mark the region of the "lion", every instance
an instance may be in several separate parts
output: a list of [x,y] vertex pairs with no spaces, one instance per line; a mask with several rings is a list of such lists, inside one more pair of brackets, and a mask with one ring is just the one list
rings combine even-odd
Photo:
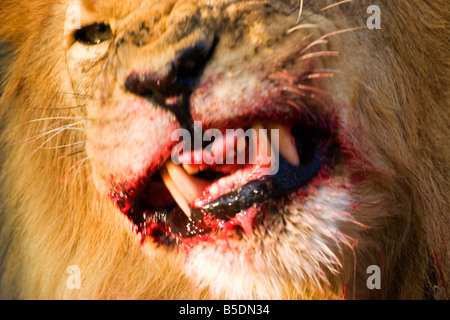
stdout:
[[[31,0],[2,0],[0,4],[0,133],[0,297],[12,299],[448,299],[450,279],[449,214],[450,180],[448,42],[450,10],[447,0],[402,1],[196,0],[148,0],[132,1],[80,0],[53,1]],[[204,158],[225,145],[233,145],[229,157],[253,151],[279,155],[277,172],[267,172],[259,157],[255,163],[205,163]],[[180,140],[173,139],[173,133],[181,129],[190,134],[197,130],[212,143],[173,155]],[[229,134],[227,129],[263,132],[253,145],[248,137]],[[212,129],[223,136],[207,136]]]

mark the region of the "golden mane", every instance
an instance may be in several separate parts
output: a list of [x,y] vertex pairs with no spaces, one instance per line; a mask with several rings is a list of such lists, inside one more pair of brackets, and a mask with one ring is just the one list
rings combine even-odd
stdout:
[[[55,120],[71,118],[75,121],[85,116],[85,110],[77,104],[77,99],[64,69],[63,6],[54,2],[33,0],[24,1],[2,0],[0,6],[0,34],[0,81],[0,298],[74,299],[121,299],[191,299],[210,298],[206,289],[196,290],[181,271],[182,257],[168,254],[163,249],[155,250],[147,243],[144,256],[139,241],[131,232],[128,220],[123,216],[110,214],[116,209],[109,200],[99,197],[90,179],[90,170],[79,170],[86,156],[82,153],[62,158],[60,149],[43,149],[39,134],[55,129]],[[371,66],[370,73],[362,74],[363,80],[370,89],[355,93],[357,110],[349,120],[364,128],[373,128],[365,141],[353,139],[361,144],[353,147],[364,151],[367,143],[376,146],[377,156],[365,160],[385,171],[386,175],[365,177],[370,179],[355,196],[362,201],[381,190],[389,190],[389,199],[375,199],[382,205],[384,200],[395,204],[385,210],[392,214],[377,220],[378,210],[367,208],[363,221],[381,229],[372,231],[372,242],[386,245],[384,268],[390,272],[383,281],[392,285],[383,297],[449,299],[450,271],[450,173],[450,145],[449,62],[448,58],[450,9],[447,0],[423,1],[393,1],[383,7],[383,32],[372,34],[372,47],[366,47],[368,52],[377,51],[367,63]],[[66,145],[87,139],[82,131],[68,130],[56,132],[54,145]],[[81,271],[81,290],[71,290],[66,286],[69,265],[78,265]],[[374,261],[368,245],[356,251],[356,261]],[[285,298],[312,298],[315,292],[293,293],[291,285],[287,283]],[[366,275],[362,263],[357,274]],[[366,283],[364,278],[354,280],[358,283]],[[404,234],[400,242],[394,235]]]

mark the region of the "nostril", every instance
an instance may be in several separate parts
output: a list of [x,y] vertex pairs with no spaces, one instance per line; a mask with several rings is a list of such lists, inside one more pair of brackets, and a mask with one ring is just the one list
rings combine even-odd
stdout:
[[167,76],[161,76],[157,74],[153,73],[139,73],[134,71],[127,77],[124,84],[126,89],[130,92],[143,97],[149,98],[153,97],[155,93],[168,91],[164,88],[168,86],[166,82],[170,78]]
[[202,74],[207,63],[214,50],[215,41],[209,45],[204,42],[199,42],[192,46],[179,51],[176,55],[174,60],[169,63],[163,70],[154,70],[143,72],[133,72],[125,79],[125,88],[130,92],[143,97],[149,98],[156,97],[160,98],[176,96],[192,91],[193,88]]

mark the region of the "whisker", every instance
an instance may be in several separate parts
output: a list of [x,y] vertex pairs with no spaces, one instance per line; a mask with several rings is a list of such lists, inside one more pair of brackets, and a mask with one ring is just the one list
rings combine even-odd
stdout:
[[355,81],[356,81],[365,87],[365,88],[373,93],[375,93],[375,91],[363,81],[358,78],[355,76],[346,72],[340,71],[342,70],[332,69],[314,69],[313,72],[317,72],[320,73],[322,72],[327,73],[331,73],[345,76]]
[[38,135],[34,137],[28,138],[24,140],[20,141],[19,142],[34,141],[38,140],[38,139],[43,137],[51,133],[59,130],[63,131],[66,130],[83,131],[85,130],[83,128],[75,127],[74,128],[70,127],[60,127],[60,128],[52,130],[48,132]]
[[46,144],[51,140],[62,132],[68,129],[66,128],[64,128],[60,130],[53,135],[49,138],[31,153],[30,156],[34,154],[39,150]]
[[11,128],[5,129],[5,132],[8,132],[16,129],[28,124],[31,124],[37,122],[51,120],[83,120],[80,122],[88,121],[89,119],[90,118],[82,117],[49,117],[47,118],[43,118],[30,120],[15,126]]
[[305,41],[312,37],[312,33],[310,33],[306,35],[302,38],[302,42],[307,42]]
[[300,5],[298,17],[296,23],[297,25],[300,21],[303,10],[303,0],[300,0]]
[[30,154],[30,156],[37,152],[39,150],[43,148],[43,146],[47,144],[48,142],[61,133],[66,130],[75,130],[84,131],[83,127],[82,129],[77,127],[73,128],[71,127],[79,123],[74,123],[65,126],[54,129],[34,137],[23,140],[26,141],[32,139],[29,143],[49,134],[53,132],[58,131],[45,141]]
[[42,121],[51,120],[79,120],[77,119],[85,120],[89,120],[88,118],[79,116],[81,117],[51,117],[36,119],[30,120],[24,123],[25,124]]
[[287,100],[286,103],[290,106],[294,108],[294,110],[301,110],[311,116],[312,115],[306,107],[306,104],[292,101],[293,100]]
[[279,71],[273,74],[269,75],[270,80],[271,79],[278,80],[283,80],[292,85],[293,84],[295,83],[297,79],[291,74],[286,70],[282,70],[284,71]]
[[289,34],[295,31],[300,29],[317,28],[321,28],[321,25],[317,24],[300,24],[288,29],[287,34]]
[[90,157],[86,157],[77,161],[68,169],[64,175],[61,180],[61,182],[64,182],[67,178],[69,175],[77,165],[79,166],[86,161]]
[[310,91],[314,92],[319,93],[330,98],[332,97],[327,91],[314,87],[306,85],[300,84],[298,84],[297,87],[302,90],[306,91]]
[[[328,33],[324,35],[312,42],[303,49],[300,51],[300,55],[314,46],[318,45],[319,44],[327,44],[328,42],[326,38],[339,34],[358,30],[363,29],[368,27],[365,26],[362,26],[358,27],[350,28],[346,29],[336,30],[332,32]],[[297,26],[290,29],[291,30],[295,29],[296,28],[300,26]]]
[[300,51],[300,55],[304,54],[303,53],[311,48],[316,45],[323,44],[327,44],[328,42],[328,40],[322,39],[318,39],[314,41],[310,43],[310,44]]
[[329,5],[320,9],[319,12],[323,12],[327,10],[340,5],[345,3],[352,2],[352,0],[345,0],[332,4]]
[[304,55],[299,59],[303,60],[310,59],[322,56],[338,56],[339,54],[339,52],[337,51],[318,51],[320,52],[315,52]]
[[12,107],[15,109],[20,109],[37,110],[48,110],[52,111],[65,110],[78,109],[86,107],[86,104],[82,104],[82,105],[73,106],[71,107],[53,108],[41,108],[23,107]]
[[75,155],[78,154],[82,153],[86,150],[83,149],[75,152],[71,152],[73,153],[63,155],[57,158],[57,160],[61,160]]
[[306,96],[306,94],[297,88],[288,86],[286,86],[284,87],[274,88],[269,91],[269,93],[274,94],[274,93],[283,92],[289,92],[299,96]]
[[75,123],[74,123],[59,127],[55,129],[53,129],[43,133],[41,133],[35,136],[27,138],[18,142],[19,143],[25,142],[28,141],[34,141],[51,133],[62,129],[63,130],[67,129],[68,130],[75,130],[84,131],[84,129],[83,128],[75,127],[71,127],[79,124],[83,122],[77,122]]
[[324,7],[319,10],[320,11],[314,12],[306,16],[302,19],[300,21],[301,12],[298,19],[297,20],[296,24],[298,24],[302,22],[303,21],[305,21],[311,17],[319,13],[323,12],[327,10],[345,3],[351,2],[353,0],[343,0]]
[[307,79],[324,78],[332,78],[334,75],[334,73],[311,73],[301,78],[302,80]]
[[80,93],[72,92],[60,92],[55,94],[66,95],[70,95],[83,97],[88,98],[93,98],[93,95]]
[[85,141],[82,141],[70,144],[63,145],[59,146],[49,147],[44,147],[40,149],[58,149],[63,148],[70,147],[82,144],[86,144],[87,140],[83,140]]
[[314,12],[312,13],[307,16],[306,16],[301,20],[296,23],[298,24],[302,22],[305,21],[311,17],[317,14],[317,13]]
[[319,39],[325,39],[332,36],[348,32],[355,31],[368,28],[365,25],[363,26],[355,27],[351,28],[336,30],[326,34],[320,37],[322,38]]
[[77,176],[81,170],[87,169],[88,167],[92,166],[92,163],[84,166],[83,167],[83,163],[87,161],[90,157],[87,157],[83,159],[78,166],[78,167],[72,180],[72,185],[73,185],[75,181]]

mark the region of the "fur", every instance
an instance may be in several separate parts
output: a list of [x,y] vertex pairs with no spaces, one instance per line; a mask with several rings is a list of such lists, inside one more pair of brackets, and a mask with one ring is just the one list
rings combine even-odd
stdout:
[[[334,172],[307,202],[292,198],[284,210],[284,226],[274,233],[278,220],[267,232],[259,229],[253,242],[230,242],[232,246],[197,246],[184,257],[147,242],[141,246],[128,221],[106,196],[114,171],[123,179],[144,169],[147,159],[128,155],[136,149],[145,154],[153,154],[163,146],[165,131],[178,125],[172,115],[160,111],[155,115],[165,120],[155,123],[141,122],[142,106],[136,105],[135,113],[124,111],[119,100],[127,96],[118,89],[126,66],[141,66],[149,61],[156,70],[174,54],[175,47],[181,48],[191,44],[175,30],[152,50],[137,53],[130,47],[119,60],[101,45],[87,54],[71,44],[64,28],[65,14],[70,1],[1,0],[0,8],[0,33],[0,41],[7,44],[8,50],[0,50],[0,144],[0,297],[15,299],[180,299],[221,298],[320,298],[449,299],[450,281],[449,196],[450,192],[449,63],[448,58],[450,7],[446,0],[380,2],[357,0],[321,12],[331,1],[305,1],[300,23],[321,23],[326,33],[365,25],[368,5],[377,4],[381,7],[382,30],[358,30],[328,37],[325,50],[340,52],[337,60],[325,57],[318,60],[320,69],[338,70],[332,79],[314,82],[320,86],[323,82],[332,99],[328,111],[337,113],[341,120],[339,134],[347,149],[346,163]],[[259,97],[252,96],[253,89],[267,93],[288,82],[271,78],[279,71],[300,72],[301,49],[312,40],[304,29],[291,32],[294,42],[282,38],[296,22],[296,15],[284,16],[259,7],[254,11],[238,4],[225,13],[219,10],[209,10],[203,28],[214,27],[224,34],[210,68],[235,70],[241,77],[214,79],[209,95],[195,94],[193,115],[211,125],[216,117],[239,117],[242,109],[232,107],[247,97],[257,107]],[[113,21],[122,34],[134,29],[147,13],[158,19],[156,28],[183,22],[183,15],[197,14],[197,3],[160,0],[152,4],[152,10],[136,11],[135,2],[75,1],[86,9],[83,19]],[[376,264],[382,269],[382,290],[371,291],[366,288],[367,266]],[[78,265],[81,271],[81,289],[71,291],[66,284],[69,265]],[[89,148],[47,148],[74,144],[87,140]],[[242,95],[238,81],[257,83]],[[276,6],[294,8],[297,1],[273,1]],[[226,13],[233,24],[219,23]],[[322,35],[311,31],[315,40]],[[87,117],[104,121],[86,121]],[[133,128],[150,128],[144,132]]]

